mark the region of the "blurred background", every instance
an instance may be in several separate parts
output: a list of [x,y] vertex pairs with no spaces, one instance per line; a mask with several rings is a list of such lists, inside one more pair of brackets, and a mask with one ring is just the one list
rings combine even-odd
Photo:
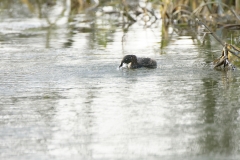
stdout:
[[[107,48],[113,45],[116,47],[122,45],[122,48],[132,42],[131,37],[131,31],[137,32],[138,29],[145,29],[146,32],[150,31],[153,37],[137,37],[138,41],[145,39],[157,42],[160,48],[162,48],[167,45],[173,34],[180,34],[191,35],[194,39],[199,40],[198,35],[204,33],[194,19],[199,18],[210,26],[212,26],[214,31],[218,30],[218,35],[226,41],[238,45],[239,41],[238,37],[239,19],[238,10],[239,12],[239,0],[226,1],[222,0],[198,0],[194,1],[184,0],[177,1],[171,0],[164,0],[160,1],[156,0],[147,1],[143,0],[136,1],[120,0],[109,0],[105,1],[93,0],[39,0],[35,1],[27,0],[20,0],[16,1],[12,0],[6,1],[2,0],[1,3],[1,43],[8,43],[8,38],[15,37],[16,39],[27,38],[32,39],[27,44],[48,48],[77,48],[84,47],[96,48],[100,47]],[[116,41],[121,43],[115,46]],[[34,43],[34,39],[39,43]],[[207,37],[199,37],[203,39]]]

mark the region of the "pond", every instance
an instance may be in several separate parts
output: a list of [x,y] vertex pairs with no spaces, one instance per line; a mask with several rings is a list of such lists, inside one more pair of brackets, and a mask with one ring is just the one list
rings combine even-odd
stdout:
[[[240,74],[239,69],[233,70],[217,70],[213,68],[212,61],[220,55],[222,48],[220,44],[210,37],[209,43],[201,46],[192,34],[177,34],[171,26],[167,29],[170,37],[163,35],[161,22],[152,27],[146,27],[140,23],[135,23],[125,30],[120,26],[110,26],[103,17],[99,21],[86,14],[76,14],[71,17],[74,21],[68,22],[66,15],[61,17],[56,16],[59,6],[55,6],[50,12],[56,13],[51,15],[52,21],[56,21],[56,25],[49,26],[45,18],[39,18],[29,11],[28,7],[20,2],[13,2],[1,12],[0,47],[0,153],[1,159],[58,159],[131,160],[139,160],[143,159],[154,160],[162,159],[171,160],[179,159],[190,160],[203,160],[207,159],[218,160],[236,160],[240,158],[240,105]],[[134,54],[140,57],[150,57],[157,60],[158,65],[157,69],[150,69],[142,68],[134,70],[118,68],[122,57],[127,54]],[[110,23],[117,23],[113,19]],[[85,23],[87,20],[94,23]]]

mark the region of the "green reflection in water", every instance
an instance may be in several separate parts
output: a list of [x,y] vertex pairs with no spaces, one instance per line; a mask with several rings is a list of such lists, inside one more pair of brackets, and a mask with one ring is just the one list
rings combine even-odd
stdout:
[[[204,154],[211,154],[216,155],[220,154],[229,155],[233,154],[237,152],[239,153],[238,146],[238,142],[240,137],[238,136],[239,132],[238,126],[238,119],[237,121],[239,107],[236,108],[236,105],[232,105],[231,102],[232,100],[229,101],[223,92],[229,92],[227,88],[219,89],[220,85],[219,82],[211,78],[204,78],[203,81],[203,90],[204,96],[202,104],[202,113],[201,119],[203,119],[202,129],[200,135],[198,142],[200,146],[200,152]],[[234,94],[229,97],[237,97]]]

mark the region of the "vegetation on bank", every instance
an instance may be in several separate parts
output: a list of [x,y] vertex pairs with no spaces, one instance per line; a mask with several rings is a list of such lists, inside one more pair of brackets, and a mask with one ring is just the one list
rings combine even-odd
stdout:
[[[45,18],[49,25],[53,27],[60,17],[66,16],[66,12],[68,11],[68,21],[76,23],[93,23],[102,18],[114,20],[117,23],[111,24],[113,29],[115,25],[122,26],[124,32],[126,33],[131,25],[137,23],[146,27],[151,27],[160,22],[162,26],[161,29],[162,35],[161,48],[165,47],[169,42],[169,34],[168,30],[169,26],[173,27],[175,32],[180,35],[185,34],[189,34],[195,38],[193,39],[198,39],[200,44],[204,44],[206,37],[212,35],[223,47],[223,52],[218,54],[225,58],[218,59],[216,66],[231,64],[230,62],[234,62],[234,64],[238,64],[239,54],[239,50],[237,46],[240,46],[239,33],[234,31],[240,30],[240,0],[163,0],[141,0],[137,1],[127,0],[60,0],[19,0],[18,3],[27,6],[30,12],[36,15],[40,18]],[[213,33],[220,28],[222,32],[227,31],[227,34],[231,34],[231,39],[220,40],[219,35]],[[77,22],[73,17],[78,14],[89,14],[92,19]],[[62,10],[54,21],[51,20],[51,9],[60,6]],[[17,3],[16,0],[0,0],[0,7],[5,8],[9,7],[12,3]],[[80,31],[89,32],[100,28],[84,28],[79,28]],[[91,25],[91,27],[100,27],[96,25]],[[105,39],[101,38],[101,42]],[[225,51],[230,53],[225,53]]]

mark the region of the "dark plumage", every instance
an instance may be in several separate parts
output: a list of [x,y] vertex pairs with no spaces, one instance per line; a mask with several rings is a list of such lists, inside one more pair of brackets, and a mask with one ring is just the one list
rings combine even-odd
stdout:
[[155,68],[157,67],[157,63],[156,60],[154,60],[150,58],[138,58],[134,55],[128,55],[124,56],[119,67],[119,68],[122,67],[123,63],[130,64],[127,66],[131,69],[134,69],[144,67],[151,68]]

